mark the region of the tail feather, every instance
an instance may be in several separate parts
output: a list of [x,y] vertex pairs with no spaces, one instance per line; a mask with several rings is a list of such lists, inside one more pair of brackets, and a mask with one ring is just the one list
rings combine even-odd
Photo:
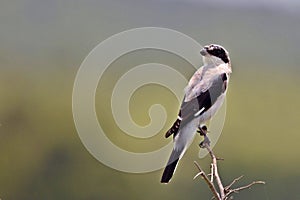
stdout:
[[167,165],[164,170],[161,180],[161,183],[168,183],[172,177],[176,169],[178,162],[183,151],[178,151],[173,149],[173,150],[170,157]]

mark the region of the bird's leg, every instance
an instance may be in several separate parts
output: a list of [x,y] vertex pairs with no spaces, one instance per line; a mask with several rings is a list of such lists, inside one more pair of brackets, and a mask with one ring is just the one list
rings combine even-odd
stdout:
[[205,148],[207,144],[209,147],[210,145],[210,141],[207,135],[208,132],[207,127],[206,125],[200,126],[199,124],[197,132],[200,133],[201,136],[204,136],[204,140],[199,144],[200,148]]
[[200,142],[199,146],[201,147],[199,148],[206,148],[206,144],[208,146],[210,146],[210,141],[207,135],[205,133],[204,138],[205,139],[201,142]]
[[203,136],[206,135],[207,131],[207,126],[205,125],[201,125],[203,126],[199,125],[198,128],[197,132],[201,135],[199,136]]

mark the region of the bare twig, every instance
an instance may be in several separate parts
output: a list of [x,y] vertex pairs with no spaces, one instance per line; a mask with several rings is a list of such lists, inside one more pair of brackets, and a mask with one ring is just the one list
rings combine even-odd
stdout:
[[199,164],[195,161],[194,162],[194,163],[198,169],[199,171],[199,172],[194,178],[194,180],[197,176],[201,175],[202,177],[208,185],[213,194],[216,199],[221,200],[221,198],[220,198],[218,193],[215,187],[211,181],[210,183],[210,181],[205,173],[201,168]]
[[216,180],[217,184],[218,185],[221,198],[222,199],[226,198],[225,197],[224,188],[220,177],[218,173],[217,163],[217,159],[213,152],[207,143],[206,145],[205,143],[205,147],[208,151],[210,155],[212,160],[213,170],[213,174]]
[[229,190],[236,182],[243,178],[243,175],[242,175],[239,177],[234,179],[229,185],[224,188],[225,190]]
[[[216,157],[211,149],[208,144],[204,144],[202,147],[207,149],[209,153],[212,160],[211,167],[211,180],[209,180],[209,179],[205,173],[201,168],[199,164],[195,161],[194,162],[199,171],[199,173],[193,178],[195,178],[200,175],[202,176],[202,177],[208,185],[213,194],[215,199],[220,200],[227,200],[231,194],[236,193],[237,193],[242,190],[247,189],[256,184],[265,184],[265,182],[263,181],[254,181],[251,183],[247,185],[232,189],[231,188],[234,184],[240,180],[243,176],[234,179],[228,186],[224,187],[222,183],[221,179],[218,173],[217,162],[218,158]],[[218,186],[219,190],[219,193],[216,189],[214,185],[214,181],[213,177],[214,177]]]
[[226,199],[233,193],[237,193],[242,190],[246,189],[250,189],[251,187],[252,186],[256,184],[265,184],[265,182],[263,181],[253,181],[252,183],[248,184],[248,185],[233,189],[229,189],[226,193],[225,199]]
[[210,177],[211,175],[211,180],[209,181],[213,182],[214,180],[214,166],[211,162],[211,172]]

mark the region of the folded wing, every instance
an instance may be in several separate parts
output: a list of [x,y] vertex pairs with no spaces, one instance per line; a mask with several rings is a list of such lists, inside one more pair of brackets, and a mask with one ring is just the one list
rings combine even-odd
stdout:
[[173,134],[173,137],[175,137],[179,130],[179,128],[183,127],[189,122],[193,119],[199,116],[211,108],[211,106],[215,103],[219,96],[225,92],[227,88],[227,84],[228,78],[225,72],[223,74],[215,76],[209,88],[208,87],[205,91],[201,91],[199,95],[189,101],[183,101],[176,121],[174,122],[173,126],[169,129],[165,135],[166,138]]

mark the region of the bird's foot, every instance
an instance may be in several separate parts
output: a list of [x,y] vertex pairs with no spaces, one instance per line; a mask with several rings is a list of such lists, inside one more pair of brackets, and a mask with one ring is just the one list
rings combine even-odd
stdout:
[[201,143],[200,141],[199,147],[200,145],[200,148],[207,148],[205,147],[210,146],[210,141],[207,135],[204,135],[204,139]]
[[208,130],[207,131],[207,126],[205,125],[200,126],[199,124],[197,132],[200,133],[201,136],[203,136],[207,134]]
[[202,125],[204,126],[199,126],[197,132],[200,133],[201,136],[204,136],[204,140],[199,144],[200,148],[205,148],[206,146],[210,146],[210,141],[207,135],[208,132],[207,127],[206,125]]

